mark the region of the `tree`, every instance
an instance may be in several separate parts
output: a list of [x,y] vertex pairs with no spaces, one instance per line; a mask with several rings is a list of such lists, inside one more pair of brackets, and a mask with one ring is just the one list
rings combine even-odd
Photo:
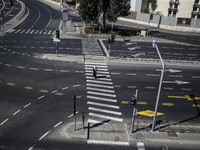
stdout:
[[91,21],[96,22],[98,19],[100,15],[100,13],[98,10],[98,6],[101,5],[102,7],[101,11],[103,14],[103,32],[105,32],[106,19],[112,22],[116,22],[117,21],[117,17],[123,16],[127,16],[129,14],[130,6],[126,6],[126,3],[130,0],[79,0],[80,5],[78,9],[79,13],[80,14],[82,19],[87,23],[90,23]]

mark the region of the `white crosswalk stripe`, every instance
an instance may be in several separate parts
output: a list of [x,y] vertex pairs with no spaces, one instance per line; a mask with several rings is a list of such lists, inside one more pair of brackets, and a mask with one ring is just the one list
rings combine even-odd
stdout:
[[[103,121],[98,121],[102,119],[106,119],[114,121],[121,122],[124,120],[121,118],[115,117],[117,116],[121,116],[122,114],[119,110],[120,106],[112,105],[117,102],[114,88],[113,83],[110,77],[110,72],[108,71],[108,67],[104,60],[105,58],[103,53],[99,44],[96,40],[87,39],[83,39],[82,41],[83,51],[84,55],[85,53],[85,73],[86,79],[87,99],[90,101],[87,101],[89,113],[88,116],[89,114],[88,122],[96,124],[97,123],[104,124],[108,124]],[[93,76],[93,67],[96,66],[97,68],[97,77],[96,80]],[[113,109],[117,109],[118,111],[114,111]],[[97,113],[92,113],[94,112],[99,112]]]
[[24,29],[16,29],[18,30],[14,29],[11,31],[10,32],[10,33],[21,34],[44,34],[51,35],[55,34],[55,30],[44,30],[46,31],[42,30],[38,30]]

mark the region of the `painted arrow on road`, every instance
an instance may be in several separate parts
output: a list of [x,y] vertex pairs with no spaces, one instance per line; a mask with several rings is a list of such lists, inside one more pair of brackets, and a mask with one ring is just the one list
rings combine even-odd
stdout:
[[[183,72],[181,70],[170,69],[168,70],[164,70],[172,73]],[[160,69],[156,69],[156,71],[163,71]]]
[[[168,96],[168,98],[179,98],[183,99],[194,100],[192,99],[191,99],[189,95],[184,95],[186,96]],[[200,97],[195,97],[195,100],[200,100]]]
[[179,85],[185,84],[189,84],[191,82],[180,81],[176,80],[174,81],[163,81],[163,83],[175,83]]
[[133,50],[140,49],[140,47],[131,47],[133,48],[128,48],[129,50]]
[[132,55],[134,57],[145,56],[145,53],[140,53]]

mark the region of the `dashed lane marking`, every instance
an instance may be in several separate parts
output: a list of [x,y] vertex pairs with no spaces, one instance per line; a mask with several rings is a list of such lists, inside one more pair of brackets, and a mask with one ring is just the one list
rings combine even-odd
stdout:
[[40,92],[44,93],[48,93],[48,90],[41,89]]
[[148,102],[137,102],[137,104],[144,105],[148,104],[146,103]]
[[61,123],[62,125],[62,121],[61,121],[54,126],[55,128],[59,126]]
[[25,108],[31,105],[31,103],[28,103],[28,104],[23,107]]
[[41,99],[45,97],[45,95],[41,96],[37,99]]
[[172,103],[162,103],[163,106],[174,106],[174,104]]
[[120,85],[114,85],[115,88],[120,88],[122,86]]
[[17,110],[14,114],[13,112],[13,116],[20,112],[22,110]]
[[55,95],[61,96],[65,94],[57,92],[56,91]]
[[7,119],[6,119],[0,124],[1,126],[6,123],[9,119],[8,117]]
[[122,104],[129,104],[129,101],[121,101]]
[[200,104],[195,105],[194,103],[192,106],[193,107],[200,107]]
[[7,82],[7,85],[14,86],[16,84],[14,83],[9,82],[8,84]]
[[27,86],[23,88],[26,88],[24,89],[32,90],[34,88],[32,87]]
[[137,88],[137,86],[128,86],[128,88]]
[[129,142],[124,142],[110,141],[106,141],[92,140],[87,140],[87,144],[97,144],[110,145],[120,145],[129,146]]
[[41,140],[51,132],[51,130],[49,130],[49,131],[45,133],[42,137],[39,138],[39,140]]
[[165,90],[173,90],[173,88],[168,87],[164,87]]
[[191,91],[191,89],[187,88],[181,88],[182,91]]
[[149,89],[155,89],[155,87],[151,87],[147,86],[144,88]]
[[77,85],[73,85],[73,87],[79,87],[81,85],[79,84]]

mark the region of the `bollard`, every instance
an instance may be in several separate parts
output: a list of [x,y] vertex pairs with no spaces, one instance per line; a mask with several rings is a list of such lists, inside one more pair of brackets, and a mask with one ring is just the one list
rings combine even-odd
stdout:
[[90,123],[88,123],[88,130],[87,139],[89,139],[89,133]]
[[83,111],[82,118],[82,129],[84,129],[84,121],[85,115],[84,117],[84,113]]

